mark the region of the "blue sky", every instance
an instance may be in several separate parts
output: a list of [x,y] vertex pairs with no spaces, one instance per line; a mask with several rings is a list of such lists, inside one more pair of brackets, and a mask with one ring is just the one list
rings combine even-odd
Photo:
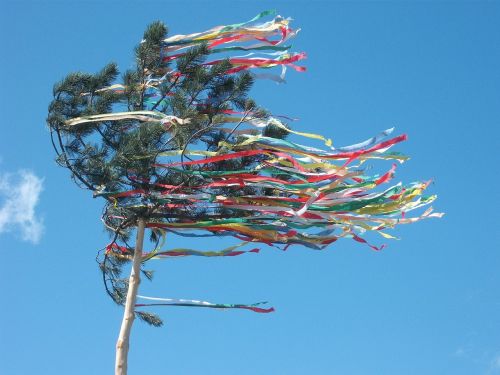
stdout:
[[[129,368],[130,374],[398,374],[500,374],[500,253],[498,223],[498,168],[500,101],[500,5],[495,2],[399,2],[241,1],[225,2],[57,2],[1,1],[0,120],[0,282],[3,307],[0,311],[0,374],[101,374],[113,372],[115,343],[122,312],[104,293],[94,255],[108,240],[99,220],[102,203],[72,183],[66,170],[56,167],[45,120],[53,84],[71,71],[96,71],[113,59],[123,70],[132,66],[132,49],[140,39],[145,26],[156,18],[165,21],[173,34],[201,31],[213,26],[245,21],[264,9],[277,9],[281,15],[294,18],[293,26],[303,28],[293,43],[295,51],[307,51],[307,73],[289,71],[286,85],[258,81],[252,94],[258,103],[274,112],[301,118],[294,128],[329,135],[336,145],[352,144],[393,126],[410,139],[396,148],[412,157],[398,169],[395,180],[435,179],[430,192],[440,195],[433,207],[447,214],[442,220],[429,220],[397,229],[401,241],[392,241],[381,253],[350,240],[339,241],[321,253],[297,247],[285,252],[269,251],[226,259],[177,259],[157,264],[155,282],[140,285],[144,293],[175,298],[189,298],[230,303],[269,300],[277,311],[273,314],[181,308],[157,310],[166,323],[160,330],[138,322],[133,329]],[[223,240],[181,240],[170,238],[167,246],[187,245],[198,250],[222,248]]]

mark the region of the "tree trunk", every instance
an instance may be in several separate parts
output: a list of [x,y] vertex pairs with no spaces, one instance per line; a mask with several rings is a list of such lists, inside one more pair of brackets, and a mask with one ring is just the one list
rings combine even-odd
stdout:
[[119,335],[116,346],[115,375],[127,375],[127,361],[129,346],[129,339],[133,322],[135,317],[135,309],[136,299],[140,282],[140,272],[142,256],[145,227],[145,220],[141,217],[138,221],[136,243],[132,267],[130,275],[127,295],[123,318]]

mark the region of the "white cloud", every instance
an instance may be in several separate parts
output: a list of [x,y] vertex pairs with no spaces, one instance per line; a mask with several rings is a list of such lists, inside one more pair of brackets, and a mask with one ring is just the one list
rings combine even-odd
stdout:
[[454,353],[455,356],[458,357],[463,357],[467,356],[467,351],[463,347],[459,347]]
[[42,219],[39,218],[35,210],[41,192],[43,187],[43,180],[29,171],[21,170],[14,174],[0,173],[0,233],[9,232],[14,230],[20,232],[22,239],[36,244],[40,241],[44,228]]
[[491,369],[494,371],[500,371],[500,354],[498,354],[492,359],[491,364]]

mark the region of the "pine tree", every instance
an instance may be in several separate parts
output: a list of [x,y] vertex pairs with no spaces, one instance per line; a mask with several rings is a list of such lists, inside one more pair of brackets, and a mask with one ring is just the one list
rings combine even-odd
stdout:
[[[394,187],[383,192],[367,196],[364,192],[392,178],[393,169],[382,176],[366,176],[358,169],[350,170],[347,164],[372,158],[405,159],[400,155],[381,152],[405,138],[397,137],[384,143],[377,137],[353,148],[324,151],[299,145],[284,139],[291,133],[321,139],[329,147],[332,142],[318,135],[293,132],[289,126],[258,106],[248,95],[256,76],[248,69],[277,66],[291,66],[305,55],[287,53],[289,47],[280,45],[293,33],[285,19],[277,17],[271,27],[268,23],[247,33],[246,23],[213,29],[203,37],[167,38],[167,27],[157,21],[147,27],[142,41],[135,49],[135,68],[127,71],[120,77],[116,63],[110,63],[97,73],[72,73],[55,85],[47,122],[49,126],[58,164],[70,170],[72,179],[80,186],[105,199],[102,220],[112,239],[98,260],[107,293],[117,304],[126,306],[117,346],[116,374],[126,374],[130,331],[135,316],[154,326],[162,326],[161,318],[151,313],[137,310],[136,298],[141,276],[151,280],[153,273],[144,267],[152,257],[187,255],[230,256],[243,254],[234,247],[215,253],[161,250],[165,231],[176,233],[186,229],[207,231],[211,235],[229,235],[245,241],[287,246],[294,243],[320,249],[345,236],[365,243],[357,231],[378,230],[416,219],[382,218],[429,203],[434,197],[413,201],[414,197],[427,186]],[[208,61],[211,54],[251,49],[283,51],[278,59],[223,59]],[[218,47],[232,39],[262,40],[263,47]],[[217,308],[245,308],[259,312],[273,311],[253,305],[204,305]],[[256,30],[283,37],[278,43],[254,35]],[[148,253],[142,249],[147,228],[155,250]],[[123,277],[123,267],[131,262],[131,272],[128,278]],[[188,301],[168,301],[169,305],[193,305]],[[332,160],[347,160],[342,166],[328,163]],[[341,201],[333,198],[340,193],[349,192]],[[313,227],[324,228],[320,233],[310,233]],[[248,122],[257,128],[241,130]],[[135,245],[129,244],[135,232]],[[218,34],[215,42],[208,37]]]
[[[151,279],[152,273],[141,268],[142,246],[146,221],[179,220],[195,220],[203,216],[204,212],[198,209],[180,210],[169,208],[168,217],[163,214],[162,203],[144,196],[140,207],[123,207],[115,205],[116,198],[110,198],[102,191],[143,190],[154,193],[153,180],[156,185],[196,186],[202,183],[202,179],[196,176],[174,171],[162,174],[153,166],[159,154],[171,151],[185,151],[189,144],[204,143],[207,150],[218,150],[220,141],[235,143],[236,136],[224,133],[217,129],[219,118],[227,110],[237,109],[256,118],[263,118],[267,115],[247,95],[254,81],[250,73],[226,74],[232,66],[227,59],[207,67],[203,64],[210,53],[206,43],[199,44],[177,59],[175,74],[154,88],[162,94],[151,101],[148,97],[148,85],[154,77],[161,77],[168,73],[170,64],[162,59],[162,46],[167,34],[167,27],[162,22],[153,22],[145,31],[143,41],[135,50],[136,68],[125,72],[122,78],[123,91],[106,90],[117,81],[119,73],[115,63],[109,63],[97,74],[73,73],[54,86],[54,99],[50,105],[48,119],[58,164],[70,170],[73,180],[82,187],[92,190],[95,196],[103,196],[107,201],[104,209],[105,225],[116,240],[128,243],[132,228],[137,227],[136,248],[130,247],[118,256],[105,255],[100,265],[108,294],[118,304],[125,305],[125,315],[117,351],[128,352],[128,337],[134,315],[154,326],[162,326],[162,320],[154,314],[134,311],[135,299],[141,271],[146,278]],[[91,126],[70,121],[79,118],[110,113],[125,106],[126,110],[139,116],[109,121],[96,121]],[[239,170],[255,163],[257,156],[211,164],[210,170]],[[157,121],[139,113],[148,110],[171,115],[171,122]],[[133,258],[132,272],[128,280],[121,277],[123,266]],[[265,133],[270,136],[283,137],[283,132],[270,126]],[[232,217],[233,211],[219,212],[221,218]],[[158,242],[157,231],[151,231],[151,241]],[[180,127],[175,119],[191,119]],[[119,224],[112,221],[115,216],[122,217]],[[126,373],[126,357],[121,364]]]

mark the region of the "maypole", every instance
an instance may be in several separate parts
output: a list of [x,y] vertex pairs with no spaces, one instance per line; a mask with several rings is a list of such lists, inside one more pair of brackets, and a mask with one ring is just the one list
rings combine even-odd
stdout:
[[[161,320],[152,314],[137,309],[152,306],[180,306],[222,309],[244,309],[260,313],[269,313],[275,310],[262,302],[251,304],[223,304],[199,300],[144,296],[138,294],[141,271],[150,279],[150,273],[143,268],[152,260],[186,256],[225,257],[259,252],[263,246],[283,250],[298,245],[320,251],[341,238],[352,239],[378,251],[386,245],[369,242],[366,233],[377,233],[383,240],[397,238],[390,232],[397,226],[443,215],[429,207],[437,196],[424,194],[430,181],[391,184],[398,166],[408,158],[392,149],[408,138],[405,134],[394,135],[393,127],[354,145],[339,147],[328,137],[312,132],[292,129],[290,125],[295,119],[271,114],[248,99],[247,94],[255,79],[268,79],[283,83],[288,67],[303,73],[306,68],[296,64],[307,57],[305,53],[292,52],[288,41],[299,33],[290,27],[291,20],[267,11],[244,23],[215,27],[204,32],[166,37],[166,27],[159,22],[150,26],[137,50],[137,70],[125,73],[123,82],[116,83],[118,72],[115,65],[109,65],[95,76],[75,73],[56,85],[48,119],[59,163],[70,170],[76,182],[93,191],[94,196],[106,199],[102,222],[114,236],[103,252],[100,265],[106,290],[116,303],[126,306],[117,345],[116,374],[126,374],[130,332],[135,315],[154,325],[161,325]],[[164,248],[166,233],[186,237],[226,236],[238,242],[222,250],[203,251],[187,248]],[[374,160],[388,161],[391,165],[377,173],[367,167]],[[123,264],[132,261],[129,281],[120,277]],[[154,245],[153,249],[143,251],[145,231],[149,233]],[[136,244],[129,244],[129,234],[136,229]],[[274,15],[272,20],[261,23],[261,18]],[[278,75],[273,68],[281,69]]]

